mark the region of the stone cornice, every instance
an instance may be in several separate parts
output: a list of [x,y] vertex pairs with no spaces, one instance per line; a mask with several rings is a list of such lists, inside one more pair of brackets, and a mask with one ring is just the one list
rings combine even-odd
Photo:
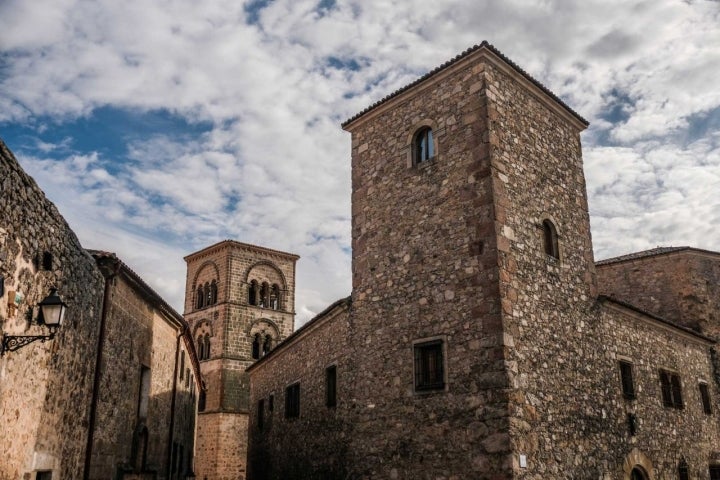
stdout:
[[290,253],[250,244],[248,244],[228,239],[207,247],[184,257],[184,260],[187,262],[215,254],[219,251],[229,247],[246,250],[276,257],[295,262],[300,258],[298,255]]

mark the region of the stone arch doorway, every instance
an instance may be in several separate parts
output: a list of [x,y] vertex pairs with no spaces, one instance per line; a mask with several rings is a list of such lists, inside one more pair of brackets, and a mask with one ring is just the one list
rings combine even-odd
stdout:
[[651,462],[649,458],[636,448],[634,448],[626,457],[623,463],[624,480],[654,480],[654,470]]

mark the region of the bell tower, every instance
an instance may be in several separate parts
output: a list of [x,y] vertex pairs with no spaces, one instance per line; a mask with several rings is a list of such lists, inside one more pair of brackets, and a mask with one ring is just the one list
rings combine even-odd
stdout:
[[294,327],[295,273],[296,255],[230,240],[226,240],[186,256],[187,272],[184,310],[200,361],[205,388],[200,394],[196,449],[195,474],[199,480],[246,479],[246,467],[249,401],[249,382],[246,368],[267,353],[292,332]]

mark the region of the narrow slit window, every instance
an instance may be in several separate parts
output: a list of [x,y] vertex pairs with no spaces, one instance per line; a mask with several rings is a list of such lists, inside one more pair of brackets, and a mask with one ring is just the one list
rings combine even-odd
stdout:
[[635,399],[635,391],[633,377],[633,367],[632,363],[624,361],[619,362],[620,367],[621,383],[623,396],[627,399]]
[[546,219],[542,222],[543,232],[543,238],[544,250],[545,254],[556,259],[559,259],[559,251],[557,230],[555,226],[551,221]]
[[331,366],[326,369],[326,407],[335,407],[337,403],[337,371],[336,366]]
[[292,418],[299,417],[300,413],[300,384],[296,383],[291,385],[286,388],[285,403],[285,418]]
[[704,413],[709,415],[712,414],[712,410],[708,384],[704,383],[699,383],[699,389]]
[[258,428],[261,432],[262,431],[264,426],[264,399],[262,399],[258,401],[257,410],[257,422]]

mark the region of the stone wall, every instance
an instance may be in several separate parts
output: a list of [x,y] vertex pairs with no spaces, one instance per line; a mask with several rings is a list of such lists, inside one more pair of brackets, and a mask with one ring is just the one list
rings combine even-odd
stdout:
[[[498,288],[498,261],[490,145],[484,59],[478,54],[456,63],[345,126],[352,134],[352,179],[353,303],[350,346],[357,373],[354,383],[354,436],[351,449],[359,456],[355,472],[365,478],[450,478],[465,473],[470,478],[509,478],[509,466],[506,462],[508,412],[506,407],[508,380],[505,370],[500,298]],[[413,343],[428,338],[441,338],[446,358],[445,389],[424,393],[414,391]],[[425,125],[433,129],[436,156],[418,165],[412,164],[414,134]]]
[[720,339],[720,257],[717,253],[688,248],[677,247],[665,249],[661,248],[638,254],[598,263],[598,285],[601,293],[635,305],[651,313]]
[[[153,472],[158,479],[183,477],[192,470],[192,459],[194,450],[196,393],[200,385],[191,338],[183,335],[187,327],[181,316],[167,309],[133,272],[113,255],[97,252],[96,257],[103,270],[107,275],[110,288],[106,315],[97,416],[90,477],[97,480],[117,477],[126,473]],[[148,370],[149,386],[144,395],[141,385],[144,370]],[[147,452],[143,464],[143,449]],[[169,429],[173,425],[172,437]]]
[[[292,341],[284,345],[251,368],[252,382],[249,465],[249,477],[258,480],[323,480],[348,478],[352,467],[349,457],[349,443],[352,436],[352,424],[348,421],[353,406],[352,387],[354,370],[347,346],[349,311],[349,298],[335,304],[295,334]],[[285,403],[286,387],[298,383],[300,390],[300,415],[296,418],[286,418]],[[337,405],[329,407],[326,402],[326,369],[332,365],[336,368]]]
[[[98,337],[98,321],[102,304],[103,280],[91,256],[84,251],[78,240],[56,208],[19,165],[4,143],[0,142],[0,273],[4,280],[4,292],[0,299],[0,323],[3,335],[28,335],[45,334],[44,329],[34,324],[38,311],[37,305],[55,285],[68,308],[64,324],[52,341],[34,343],[0,357],[0,448],[4,457],[0,464],[0,479],[34,478],[35,471],[53,471],[53,478],[75,479],[82,478],[86,447],[88,420],[94,370],[94,360]],[[21,292],[25,298],[15,313],[8,310],[9,291]],[[43,267],[42,256],[47,251],[52,257],[48,270]],[[33,320],[27,321],[29,312]]]

